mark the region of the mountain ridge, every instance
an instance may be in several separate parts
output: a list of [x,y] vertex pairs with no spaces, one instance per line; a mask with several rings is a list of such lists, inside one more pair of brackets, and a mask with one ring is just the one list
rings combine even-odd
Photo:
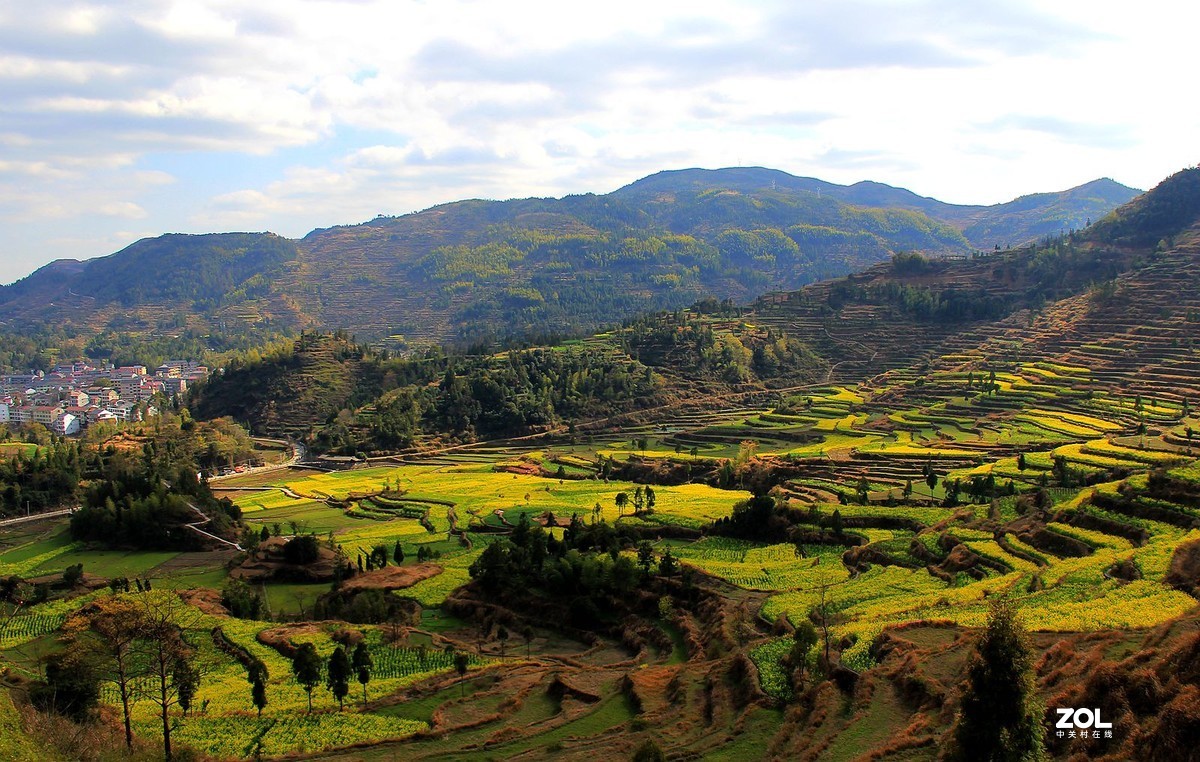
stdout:
[[[661,171],[609,193],[492,201],[479,199],[450,202],[415,213],[313,230],[298,240],[267,233],[170,234],[141,240],[110,256],[72,263],[61,259],[0,290],[0,325],[61,324],[85,331],[231,330],[245,332],[312,327],[343,328],[371,339],[392,338],[393,343],[471,341],[495,337],[588,332],[647,311],[679,308],[705,296],[748,300],[767,290],[785,289],[859,270],[904,251],[955,255],[1059,232],[1082,215],[1100,217],[1136,191],[1103,179],[1059,193],[1032,194],[996,207],[957,207],[876,182],[842,186],[766,168]],[[980,234],[997,240],[984,246]]]

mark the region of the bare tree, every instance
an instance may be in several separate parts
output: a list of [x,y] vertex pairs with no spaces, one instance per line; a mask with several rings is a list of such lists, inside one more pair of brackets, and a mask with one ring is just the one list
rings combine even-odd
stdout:
[[195,649],[186,641],[185,632],[198,624],[199,613],[185,604],[174,592],[141,596],[142,614],[149,677],[154,687],[150,699],[158,706],[162,727],[165,760],[172,757],[170,711],[175,705],[189,705],[200,678],[200,672],[194,660]]
[[131,711],[139,696],[135,688],[136,680],[145,674],[146,625],[143,606],[131,598],[124,596],[113,596],[99,600],[68,619],[63,628],[69,648],[76,649],[93,657],[98,667],[101,680],[113,684],[116,688],[121,702],[126,746],[132,750],[133,742]]

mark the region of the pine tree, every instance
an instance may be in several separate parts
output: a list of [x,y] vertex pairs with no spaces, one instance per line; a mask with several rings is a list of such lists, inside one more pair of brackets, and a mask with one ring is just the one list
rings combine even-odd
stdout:
[[363,701],[366,702],[367,698],[367,685],[371,678],[371,673],[373,666],[373,661],[365,642],[360,641],[355,648],[352,658],[352,666],[363,689]]
[[335,648],[328,661],[326,682],[327,686],[339,703],[339,709],[344,708],[344,700],[349,690],[349,683],[351,671],[351,664],[344,648],[340,645]]
[[257,710],[259,718],[261,717],[262,711],[268,704],[265,683],[265,678],[261,672],[256,672],[252,681],[252,701]]
[[1026,632],[1017,620],[1015,603],[998,596],[992,599],[986,627],[976,644],[975,653],[971,659],[961,706],[953,732],[953,742],[948,755],[950,759],[986,762],[1031,762],[1047,758],[1043,746],[1042,707],[1037,697],[1033,666],[1033,652]]
[[460,678],[460,695],[465,695],[465,683],[464,679],[469,667],[469,658],[467,654],[462,652],[455,652],[453,656],[453,664]]
[[298,683],[303,687],[308,697],[308,710],[311,714],[312,706],[312,690],[320,683],[321,673],[321,661],[314,644],[310,643],[303,643],[297,650],[292,659],[293,673]]

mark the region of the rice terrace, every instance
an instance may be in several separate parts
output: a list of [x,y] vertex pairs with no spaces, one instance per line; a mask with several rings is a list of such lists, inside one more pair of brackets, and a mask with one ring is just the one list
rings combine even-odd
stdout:
[[[416,350],[388,334],[371,343],[314,328],[212,358],[221,368],[137,421],[95,424],[76,438],[11,427],[1,448],[5,520],[0,522],[1,714],[6,759],[120,758],[389,760],[524,759],[754,759],[887,760],[979,759],[1004,711],[1019,712],[1002,737],[1028,759],[1188,759],[1200,738],[1200,345],[1200,170],[1188,169],[1085,229],[1014,248],[946,257],[899,251],[859,272],[739,302],[712,299],[630,317],[605,329],[533,343]],[[1085,707],[1109,724],[1058,729],[1059,709]],[[482,255],[466,248],[440,252],[441,267],[478,267]],[[532,258],[554,237],[505,233]],[[75,508],[69,515],[37,516],[30,506]]]

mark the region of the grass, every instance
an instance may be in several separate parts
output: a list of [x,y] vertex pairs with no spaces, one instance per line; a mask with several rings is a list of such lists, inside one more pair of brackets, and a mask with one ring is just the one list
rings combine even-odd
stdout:
[[47,574],[61,572],[68,566],[78,563],[82,564],[84,572],[108,578],[124,576],[132,578],[136,576],[145,576],[148,571],[176,557],[178,552],[119,551],[78,549],[55,556],[31,570],[35,574]]
[[29,443],[16,443],[9,442],[5,443],[0,443],[0,457],[6,458],[20,455],[30,459],[38,449],[38,445]]
[[311,613],[313,604],[319,596],[329,592],[331,586],[327,583],[271,583],[262,585],[269,611],[275,616],[297,616],[303,612]]
[[34,738],[26,734],[21,726],[19,715],[8,690],[0,690],[0,739],[3,739],[4,758],[10,762],[49,762],[58,758],[56,754],[49,752]]

